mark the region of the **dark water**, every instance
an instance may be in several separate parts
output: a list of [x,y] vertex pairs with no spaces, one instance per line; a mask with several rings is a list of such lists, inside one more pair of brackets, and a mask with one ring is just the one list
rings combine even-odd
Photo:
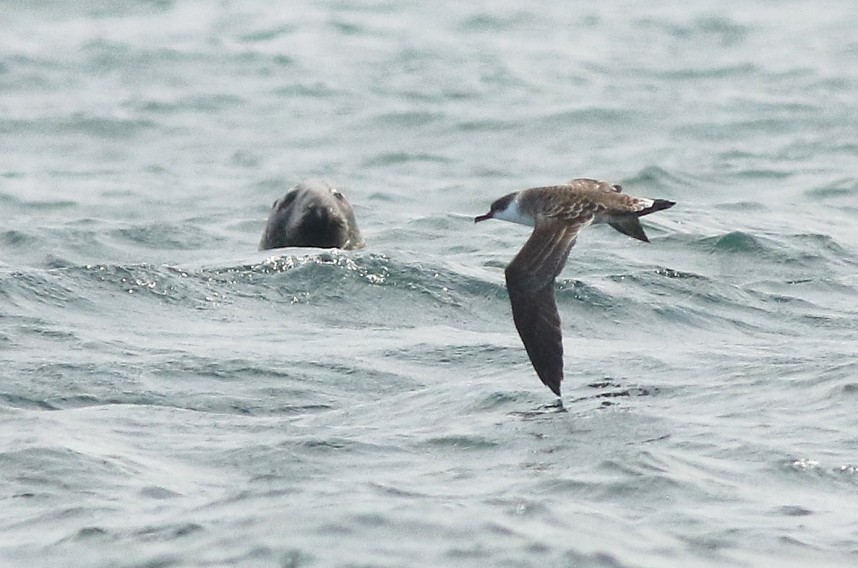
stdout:
[[[0,45],[0,564],[11,566],[606,566],[854,566],[858,561],[858,99],[858,14],[852,2],[661,3],[432,4],[328,1],[286,6],[246,0],[230,2],[6,2]],[[598,226],[584,231],[557,286],[567,356],[562,410],[535,377],[511,322],[502,269],[528,236],[525,227],[471,221],[502,193],[576,177],[608,178],[636,195],[676,200],[676,208],[647,217],[648,246]],[[359,253],[305,249],[255,252],[269,205],[290,185],[310,177],[345,184],[369,246]]]

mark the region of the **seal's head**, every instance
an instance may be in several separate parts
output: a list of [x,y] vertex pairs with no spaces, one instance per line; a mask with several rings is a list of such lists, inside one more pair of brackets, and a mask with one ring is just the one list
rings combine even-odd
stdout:
[[364,241],[358,228],[353,208],[341,191],[327,182],[311,181],[301,183],[293,187],[281,198],[274,202],[260,244],[260,250],[284,247],[308,247],[354,249],[364,247]]

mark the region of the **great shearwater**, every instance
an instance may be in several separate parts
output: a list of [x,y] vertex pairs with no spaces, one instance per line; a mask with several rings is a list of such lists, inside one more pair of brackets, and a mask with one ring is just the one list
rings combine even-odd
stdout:
[[672,207],[676,203],[666,200],[634,197],[621,193],[621,186],[591,179],[574,179],[565,184],[533,188],[511,193],[494,201],[488,213],[475,218],[475,223],[493,218],[534,227],[530,237],[504,271],[515,324],[534,368],[541,381],[556,395],[560,396],[560,384],[563,379],[563,351],[561,325],[554,293],[555,279],[562,270],[580,231],[592,223],[606,223],[621,233],[649,243],[638,217]]

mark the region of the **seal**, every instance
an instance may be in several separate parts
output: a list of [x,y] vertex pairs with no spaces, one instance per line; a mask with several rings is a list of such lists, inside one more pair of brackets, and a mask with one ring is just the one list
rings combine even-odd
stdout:
[[290,188],[284,196],[273,203],[258,249],[263,250],[285,247],[303,247],[336,248],[348,250],[362,248],[364,244],[352,206],[340,190],[326,182],[318,181],[305,181]]

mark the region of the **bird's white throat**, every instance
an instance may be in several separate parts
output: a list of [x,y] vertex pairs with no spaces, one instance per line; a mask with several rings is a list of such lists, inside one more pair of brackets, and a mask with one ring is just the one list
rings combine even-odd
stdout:
[[498,211],[494,214],[494,218],[532,227],[535,225],[535,221],[531,216],[524,213],[519,206],[519,198],[517,197],[511,201],[505,209]]

